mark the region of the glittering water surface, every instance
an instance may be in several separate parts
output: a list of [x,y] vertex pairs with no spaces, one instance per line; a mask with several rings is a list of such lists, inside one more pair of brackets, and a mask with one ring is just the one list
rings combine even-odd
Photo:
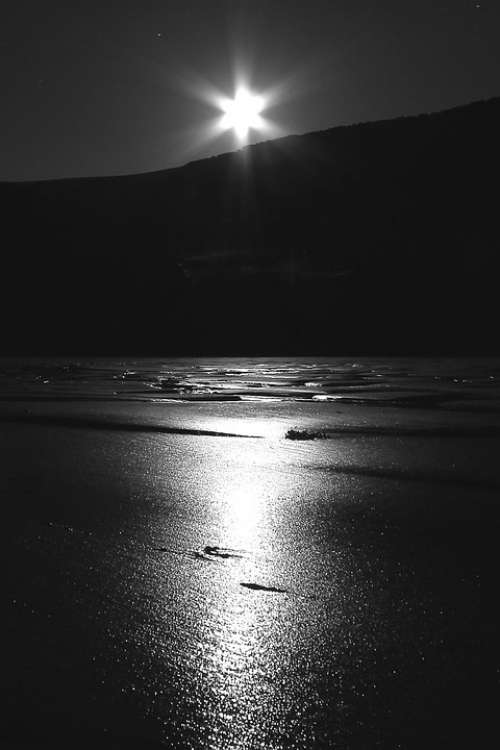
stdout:
[[493,549],[498,527],[500,404],[498,360],[194,360],[86,361],[9,359],[0,362],[1,490],[7,533],[5,538],[8,642],[3,699],[9,718],[4,728],[11,746],[81,746],[212,748],[307,748],[436,747],[465,738],[480,677],[479,551]]
[[367,400],[374,401],[440,403],[477,395],[479,400],[486,394],[496,393],[498,399],[499,359],[412,359],[364,358],[354,361],[337,358],[292,360],[286,359],[196,359],[162,360],[158,359],[124,360],[113,359],[79,360],[33,358],[21,360],[11,358],[0,360],[0,395],[4,400],[19,397],[25,400],[63,399],[78,400],[92,399],[165,403],[178,402],[257,401],[279,400],[299,402],[349,401],[357,403]]

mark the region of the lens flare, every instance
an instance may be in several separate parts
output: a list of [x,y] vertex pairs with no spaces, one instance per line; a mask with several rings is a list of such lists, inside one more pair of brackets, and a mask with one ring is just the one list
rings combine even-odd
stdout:
[[220,139],[223,143],[226,151],[231,147],[231,139],[238,149],[244,147],[257,140],[278,138],[287,134],[285,129],[268,116],[268,110],[272,110],[292,96],[287,83],[279,83],[258,92],[250,86],[248,72],[236,70],[232,92],[224,91],[208,80],[191,71],[185,72],[177,84],[182,91],[194,99],[207,105],[212,111],[212,115],[200,121],[189,129],[184,128],[179,138],[182,143],[178,150],[183,160],[197,156],[200,150]]
[[245,88],[239,88],[235,94],[234,99],[225,99],[220,102],[220,107],[224,113],[220,125],[225,130],[232,129],[236,135],[238,139],[244,141],[247,137],[250,129],[261,130],[265,127],[261,114],[265,106],[265,101],[263,97],[255,94]]

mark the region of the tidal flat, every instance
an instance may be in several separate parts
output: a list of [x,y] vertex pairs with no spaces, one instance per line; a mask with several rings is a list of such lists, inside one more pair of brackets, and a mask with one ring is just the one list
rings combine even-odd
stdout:
[[0,359],[0,485],[4,522],[3,553],[6,591],[2,745],[7,748],[43,747],[269,749],[470,747],[477,744],[499,679],[494,658],[495,595],[492,583],[499,526],[500,360],[381,358],[143,360]]

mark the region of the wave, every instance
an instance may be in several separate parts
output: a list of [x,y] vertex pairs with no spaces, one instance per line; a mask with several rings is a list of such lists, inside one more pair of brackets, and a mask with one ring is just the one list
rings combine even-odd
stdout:
[[472,437],[481,438],[494,438],[500,436],[500,425],[449,425],[419,426],[366,425],[356,426],[343,425],[332,427],[305,428],[295,427],[290,429],[284,434],[285,439],[292,441],[305,441],[324,440],[342,437],[357,436],[390,437],[411,437],[468,438]]
[[262,435],[251,435],[238,433],[186,427],[171,426],[140,422],[122,421],[110,419],[97,419],[89,417],[81,417],[61,415],[15,414],[0,415],[0,422],[9,423],[19,423],[44,426],[48,425],[69,428],[109,431],[119,431],[141,433],[151,433],[215,437],[256,439],[262,439]]
[[[500,425],[491,424],[469,425],[464,424],[454,425],[426,425],[422,426],[410,425],[344,425],[328,427],[321,424],[316,427],[307,427],[295,426],[274,437],[291,442],[302,442],[323,441],[354,437],[386,437],[451,438],[500,438]],[[102,418],[87,415],[53,414],[41,414],[29,412],[0,412],[0,423],[43,425],[49,425],[67,428],[130,432],[236,438],[265,439],[266,435],[209,429],[187,426],[183,427],[152,422],[132,421],[132,419]]]
[[308,470],[312,468],[326,473],[370,478],[429,483],[434,485],[441,484],[450,486],[465,487],[497,492],[500,488],[500,482],[492,479],[445,475],[432,472],[417,471],[410,469],[381,468],[357,466],[323,466],[313,467],[307,465]]
[[345,403],[351,405],[452,410],[498,410],[500,406],[500,363],[497,358],[455,359],[366,358],[356,362],[335,358],[317,360],[297,359],[268,359],[158,360],[145,359],[124,361],[117,359],[70,361],[55,358],[5,359],[0,359],[0,399],[13,401],[42,400],[90,400],[171,401],[279,400]]

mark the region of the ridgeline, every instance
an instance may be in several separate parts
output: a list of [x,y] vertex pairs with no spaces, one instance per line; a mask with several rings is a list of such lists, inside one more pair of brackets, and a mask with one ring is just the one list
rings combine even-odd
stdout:
[[498,230],[493,227],[493,203],[499,172],[500,97],[439,113],[343,127],[263,143],[170,170],[141,175],[20,183],[0,183],[0,216],[3,239],[1,297],[3,332],[2,353],[201,355],[376,354],[463,354],[498,353],[495,261],[498,254]]

